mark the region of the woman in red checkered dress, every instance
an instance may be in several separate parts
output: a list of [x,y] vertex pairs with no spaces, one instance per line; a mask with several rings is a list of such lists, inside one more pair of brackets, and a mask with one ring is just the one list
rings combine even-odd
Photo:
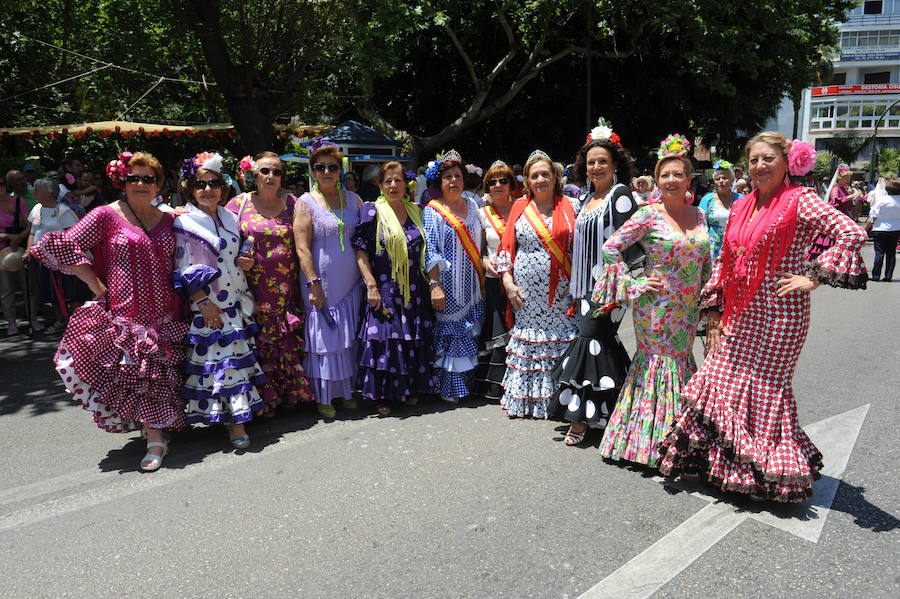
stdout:
[[[789,184],[787,177],[789,162],[791,174],[798,175],[814,161],[814,151],[804,142],[791,142],[779,133],[767,132],[755,136],[747,145],[746,153],[756,189],[737,203],[731,213],[722,250],[711,278],[701,294],[701,304],[708,309],[708,357],[683,390],[683,406],[662,449],[662,474],[686,473],[701,474],[724,490],[750,494],[752,498],[789,502],[801,502],[812,494],[811,485],[822,466],[822,455],[799,426],[791,381],[807,333],[810,315],[809,292],[822,283],[845,288],[865,288],[867,276],[860,250],[867,237],[864,231],[848,217],[822,201],[812,189]],[[804,262],[804,254],[813,237],[823,233],[834,239],[834,245],[822,253],[813,264]]]
[[30,250],[33,256],[50,268],[78,276],[97,298],[74,311],[55,355],[55,366],[73,398],[91,413],[97,426],[112,433],[144,429],[148,442],[148,452],[141,462],[142,470],[158,470],[167,449],[163,431],[185,427],[185,406],[180,394],[184,383],[179,367],[185,356],[182,343],[189,326],[180,320],[182,301],[176,296],[172,281],[176,243],[173,231],[174,215],[161,212],[152,204],[164,180],[163,168],[156,158],[146,153],[122,153],[120,166],[111,163],[107,170],[116,185],[125,189],[122,199],[95,209],[65,232],[48,233]]

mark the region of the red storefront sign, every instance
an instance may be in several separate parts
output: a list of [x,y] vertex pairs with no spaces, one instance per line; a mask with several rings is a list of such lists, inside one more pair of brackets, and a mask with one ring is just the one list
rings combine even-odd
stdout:
[[815,97],[835,95],[862,94],[881,94],[900,93],[900,83],[894,84],[873,84],[851,85],[836,85],[816,87],[812,87],[812,96]]

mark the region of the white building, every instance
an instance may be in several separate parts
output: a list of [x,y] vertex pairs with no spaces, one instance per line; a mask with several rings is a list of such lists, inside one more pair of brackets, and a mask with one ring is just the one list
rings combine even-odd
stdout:
[[[862,1],[857,7],[849,11],[847,20],[840,24],[840,53],[833,61],[834,72],[830,84],[804,90],[798,120],[798,137],[814,143],[818,151],[826,149],[823,141],[848,131],[854,131],[861,137],[870,137],[877,130],[878,147],[900,147],[900,104],[890,107],[900,100],[900,0]],[[788,100],[783,102],[776,116],[766,125],[790,137],[793,131],[794,117],[793,103]],[[858,158],[858,163],[867,162],[872,151],[868,144]]]

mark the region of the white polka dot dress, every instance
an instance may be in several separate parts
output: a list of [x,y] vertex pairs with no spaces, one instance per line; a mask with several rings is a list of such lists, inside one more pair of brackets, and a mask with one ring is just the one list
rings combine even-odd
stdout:
[[[236,265],[241,243],[240,231],[236,215],[224,208],[218,208],[218,222],[196,207],[188,205],[189,212],[176,218],[174,229],[177,236],[175,286],[189,301],[191,308],[190,330],[186,339],[188,355],[184,368],[188,377],[182,393],[187,403],[187,423],[214,424],[242,424],[252,419],[254,413],[263,409],[264,404],[257,387],[267,379],[258,362],[254,337],[259,329],[252,318],[253,302],[244,273]],[[201,290],[222,311],[222,326],[218,329],[208,327],[196,303],[188,298]]]

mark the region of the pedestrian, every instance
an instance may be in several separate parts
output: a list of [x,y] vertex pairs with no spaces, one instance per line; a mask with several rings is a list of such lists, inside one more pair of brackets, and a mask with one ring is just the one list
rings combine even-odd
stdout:
[[478,393],[487,399],[500,401],[503,393],[502,383],[506,370],[506,349],[509,339],[509,330],[506,322],[507,300],[497,269],[497,254],[514,199],[511,195],[515,180],[512,170],[504,161],[496,160],[484,175],[485,205],[478,211],[484,235],[482,259],[485,273],[485,317],[479,340],[479,353],[478,366],[475,376],[478,386]]
[[476,203],[463,197],[464,183],[464,164],[458,152],[451,150],[437,158],[425,174],[439,196],[431,200],[423,211],[423,223],[426,234],[426,270],[428,274],[431,304],[436,314],[434,337],[435,392],[445,401],[454,404],[471,393],[473,376],[477,363],[479,337],[484,318],[482,245],[483,233]]
[[263,151],[253,158],[246,156],[240,162],[241,180],[246,180],[244,175],[249,174],[255,182],[255,190],[238,195],[228,202],[227,209],[237,215],[243,244],[247,247],[254,266],[244,273],[256,304],[255,318],[259,331],[256,337],[259,364],[267,377],[257,388],[265,404],[259,415],[274,416],[277,406],[295,406],[301,403],[311,403],[314,399],[303,364],[304,354],[303,330],[305,319],[299,282],[299,268],[293,231],[296,198],[284,192],[281,186],[285,171],[281,158],[273,152]]
[[241,232],[237,215],[220,205],[227,186],[222,173],[223,166],[221,154],[205,152],[183,160],[180,183],[188,192],[191,199],[174,223],[176,242],[174,284],[190,305],[190,329],[186,338],[187,356],[184,366],[187,378],[182,394],[187,403],[187,420],[189,424],[225,424],[231,445],[238,449],[246,449],[251,443],[244,426],[265,405],[256,387],[266,379],[257,359],[255,336],[259,330],[252,317],[254,304],[244,272],[253,268],[253,257],[241,256]]
[[[845,215],[853,217],[856,206],[863,195],[860,191],[851,186],[852,172],[847,165],[839,165],[836,170],[827,189],[826,196],[827,202]],[[814,238],[806,254],[806,260],[811,263],[823,252],[833,245],[833,241],[827,234],[820,234]]]
[[[57,325],[64,327],[74,305],[90,299],[90,290],[76,277],[55,271],[36,261],[30,277],[37,282],[32,288],[37,290],[39,304],[53,304],[57,317]],[[50,179],[43,178],[35,180],[34,193],[37,204],[28,215],[28,220],[31,224],[28,241],[28,248],[39,242],[44,235],[50,232],[67,230],[78,222],[78,217],[67,205],[57,201],[58,195],[58,184]],[[27,252],[24,258],[29,259]]]
[[523,168],[525,198],[521,198],[513,205],[497,256],[497,271],[501,276],[512,314],[510,336],[507,346],[506,372],[502,384],[504,390],[500,404],[510,418],[547,418],[549,404],[559,386],[550,375],[552,368],[576,335],[575,322],[566,314],[570,304],[569,285],[572,269],[571,252],[579,203],[577,199],[562,195],[562,167],[538,149],[530,155]]
[[[810,324],[810,292],[823,283],[842,288],[865,288],[867,276],[860,250],[866,239],[865,232],[846,215],[820,199],[813,189],[786,181],[787,174],[800,178],[815,165],[815,151],[810,143],[790,140],[776,132],[764,132],[753,137],[744,149],[756,189],[733,208],[715,273],[702,292],[702,306],[708,309],[708,356],[683,391],[684,404],[661,450],[663,475],[682,473],[700,475],[723,490],[749,494],[751,498],[800,503],[812,494],[812,483],[822,466],[822,455],[799,425],[791,379]],[[835,242],[809,266],[803,256],[814,236],[826,234]]]
[[731,163],[720,159],[713,164],[714,173],[713,180],[715,189],[704,195],[698,206],[703,213],[706,220],[711,243],[711,257],[714,262],[719,253],[727,222],[733,203],[743,195],[732,190],[734,177]]
[[306,307],[306,356],[304,367],[313,387],[319,413],[324,418],[334,418],[336,413],[333,401],[338,400],[345,409],[356,409],[356,401],[352,395],[359,363],[357,334],[363,302],[363,285],[351,239],[359,220],[360,198],[356,193],[343,189],[340,183],[343,154],[333,143],[318,139],[313,144],[310,160],[315,180],[314,189],[300,197],[294,217],[294,235],[301,268],[301,281],[308,292]]
[[433,355],[432,337],[433,321],[424,271],[425,261],[425,236],[421,210],[407,195],[407,179],[400,162],[390,161],[381,165],[378,178],[382,194],[374,203],[363,203],[360,220],[353,238],[358,264],[367,288],[367,303],[359,334],[362,347],[360,362],[362,397],[375,402],[378,413],[385,416],[389,414],[393,403],[417,404],[420,395],[431,392],[433,385],[432,367]]
[[36,320],[37,296],[34,292],[33,281],[22,267],[22,260],[31,226],[27,219],[29,209],[23,197],[8,193],[8,181],[0,176],[0,252],[3,258],[3,264],[16,262],[17,266],[14,270],[0,269],[0,306],[7,321],[6,337],[11,337],[19,334],[15,296],[17,286],[31,303],[30,325],[33,332],[43,330],[43,326]]
[[[634,462],[653,468],[658,466],[659,448],[680,406],[682,388],[696,369],[692,349],[699,320],[699,293],[711,273],[710,242],[702,211],[692,206],[693,200],[688,191],[691,180],[691,161],[686,155],[690,145],[686,139],[676,134],[666,138],[661,144],[654,173],[661,196],[658,202],[641,208],[607,240],[603,247],[604,269],[596,284],[592,300],[604,306],[600,313],[618,305],[632,305],[637,349],[601,442],[600,453],[604,458]],[[639,242],[647,253],[643,277],[632,277],[621,252]]]
[[[875,255],[871,280],[888,282],[892,280],[896,259],[896,252],[900,235],[900,178],[890,178],[885,180],[885,194],[880,194],[877,200],[872,203],[866,227],[870,230],[873,240]],[[884,265],[884,277],[882,278],[882,265]]]
[[[575,168],[579,177],[586,177],[590,189],[581,199],[581,209],[576,220],[573,247],[572,274],[569,292],[573,303],[572,312],[578,327],[578,334],[552,370],[552,375],[559,383],[559,390],[550,403],[550,417],[571,423],[563,440],[566,445],[574,446],[582,442],[589,427],[601,429],[605,427],[630,365],[630,358],[616,333],[626,310],[622,307],[594,316],[600,306],[591,300],[594,285],[603,268],[602,246],[604,242],[635,213],[637,206],[630,190],[632,172],[630,158],[620,143],[619,136],[604,122],[589,133],[587,141],[577,154]],[[640,246],[636,244],[624,250],[624,259],[629,269],[637,267],[644,255]]]
[[182,320],[181,302],[173,288],[175,241],[172,215],[162,213],[150,204],[163,183],[164,171],[158,160],[150,154],[124,152],[107,166],[107,173],[125,193],[121,200],[97,208],[67,231],[47,233],[31,250],[31,254],[45,265],[79,277],[97,298],[74,311],[54,357],[56,368],[74,399],[92,414],[96,426],[111,432],[127,432],[142,429],[147,438],[147,453],[139,464],[144,471],[158,470],[168,449],[165,433],[185,426],[185,413],[181,393],[184,382],[179,368],[184,358],[182,343],[188,327]]

